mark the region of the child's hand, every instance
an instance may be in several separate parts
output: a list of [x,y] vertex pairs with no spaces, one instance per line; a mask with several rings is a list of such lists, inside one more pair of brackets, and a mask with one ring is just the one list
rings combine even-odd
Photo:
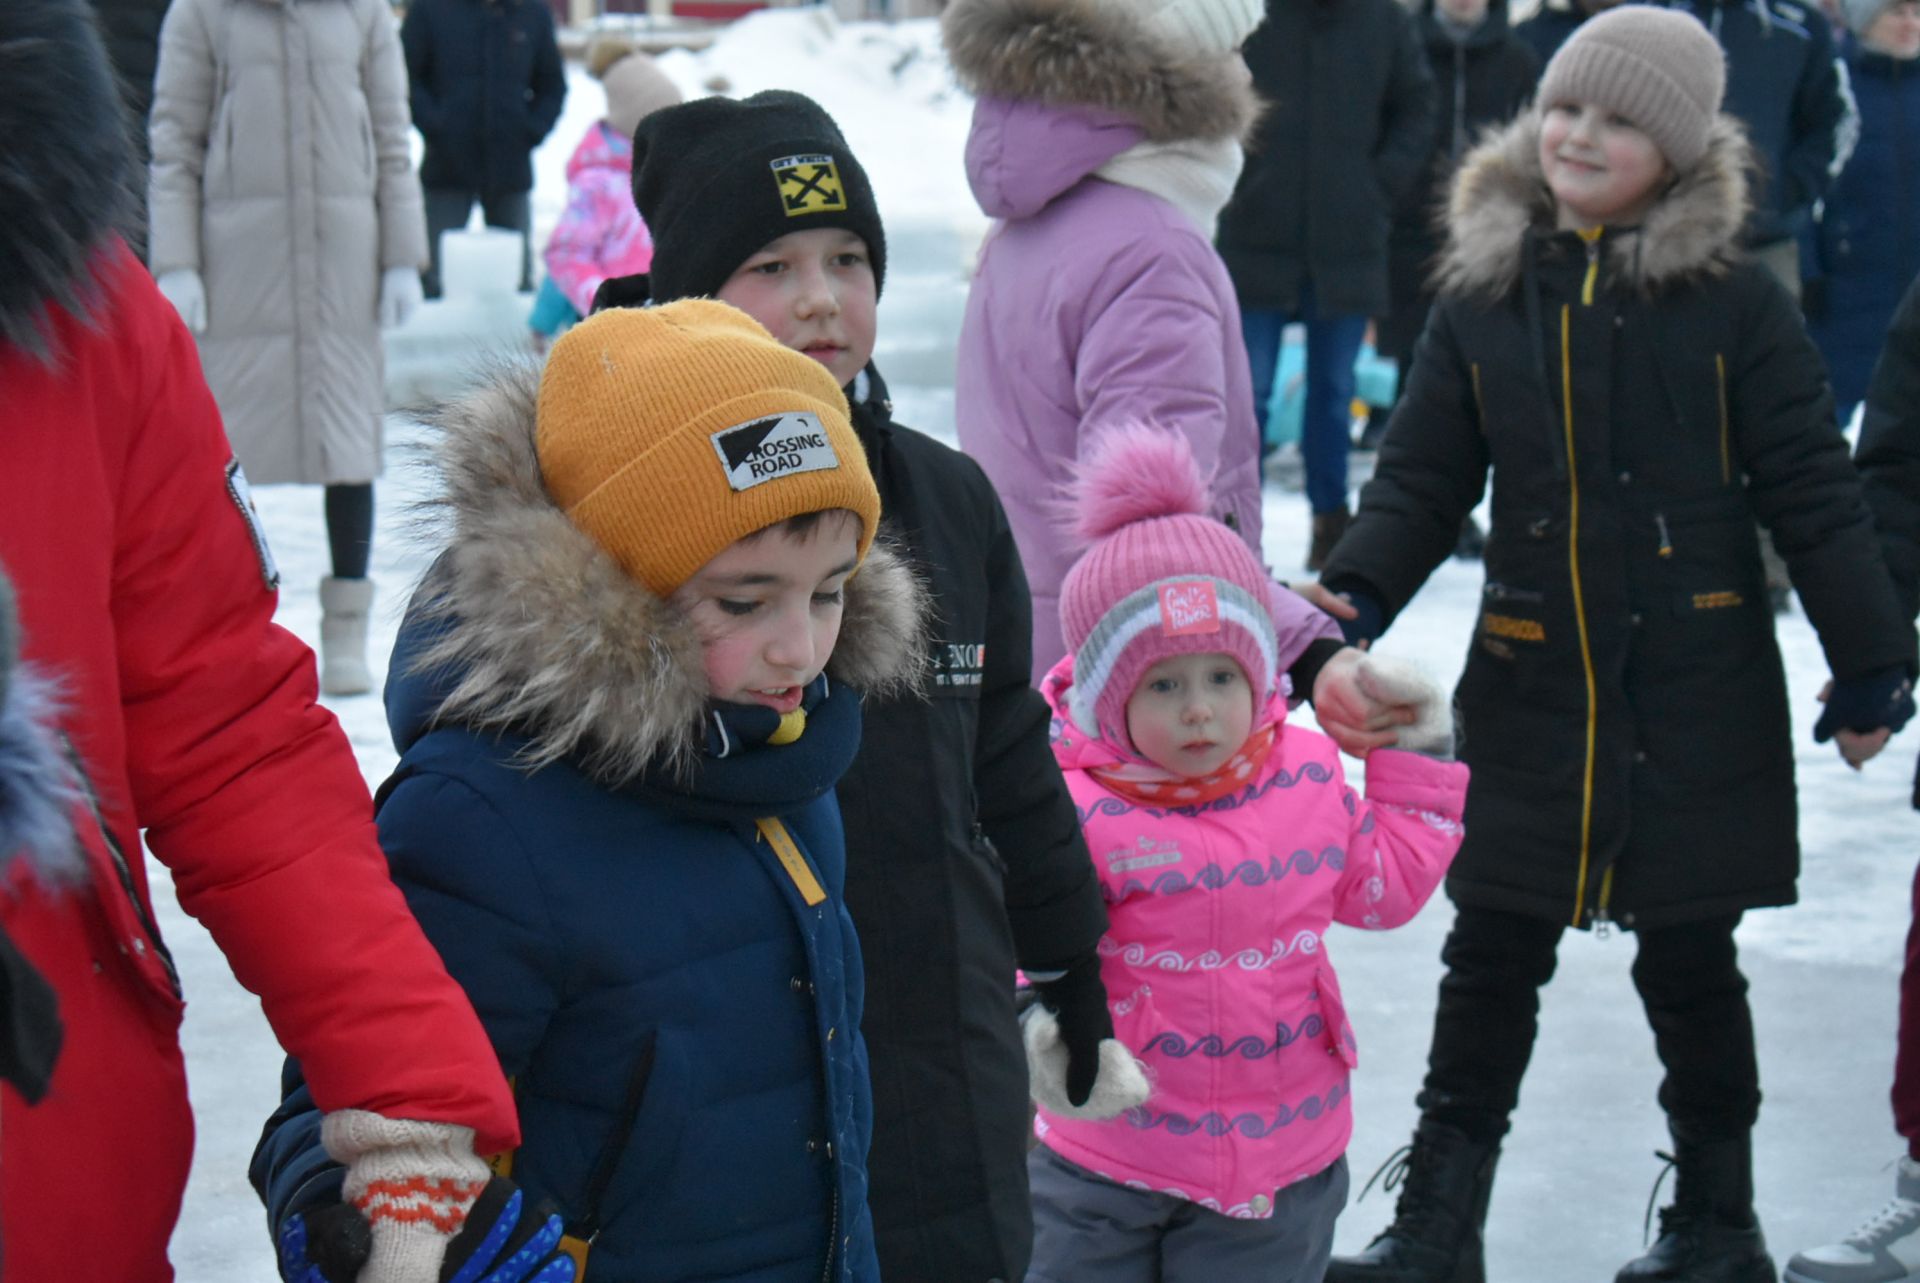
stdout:
[[1311,700],[1320,726],[1342,751],[1362,759],[1375,748],[1394,746],[1399,740],[1398,728],[1418,722],[1422,710],[1404,702],[1384,698],[1363,688],[1358,676],[1368,656],[1359,649],[1347,646],[1331,656],[1315,679]]
[[1451,704],[1417,666],[1402,660],[1368,654],[1357,665],[1356,684],[1379,707],[1411,711],[1413,716],[1404,729],[1398,732],[1394,747],[1450,761],[1454,754],[1454,731]]

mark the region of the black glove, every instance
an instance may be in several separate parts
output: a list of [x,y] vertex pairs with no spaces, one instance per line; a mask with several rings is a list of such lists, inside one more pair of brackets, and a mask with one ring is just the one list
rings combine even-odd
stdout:
[[[447,1247],[440,1275],[442,1283],[573,1283],[575,1264],[558,1250],[563,1231],[561,1219],[544,1205],[523,1216],[525,1195],[511,1180],[493,1177],[469,1210],[465,1224]],[[286,1218],[278,1237],[280,1272],[286,1283],[355,1283],[371,1252],[372,1238],[368,1219],[349,1203],[335,1203]]]
[[372,1249],[371,1229],[365,1216],[349,1203],[337,1202],[286,1218],[277,1237],[280,1272],[285,1283],[354,1283]]
[[1075,1107],[1087,1103],[1100,1069],[1100,1043],[1115,1036],[1097,954],[1087,954],[1055,978],[1046,980],[1033,979],[1033,987],[1040,1003],[1054,1015],[1059,1027],[1061,1041],[1068,1051],[1067,1097]]
[[1864,734],[1884,728],[1897,733],[1915,714],[1912,681],[1905,666],[1899,666],[1868,675],[1836,680],[1814,729],[1816,743],[1827,743],[1839,729]]

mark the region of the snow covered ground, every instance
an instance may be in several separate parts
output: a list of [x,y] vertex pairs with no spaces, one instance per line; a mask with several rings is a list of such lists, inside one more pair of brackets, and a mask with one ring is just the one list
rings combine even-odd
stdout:
[[[1856,775],[1808,736],[1825,667],[1807,622],[1796,612],[1779,625],[1796,710],[1805,862],[1801,906],[1750,916],[1739,936],[1753,991],[1767,1097],[1757,1138],[1759,1206],[1777,1256],[1836,1235],[1890,1191],[1896,1146],[1887,1108],[1897,982],[1920,819],[1908,806],[1915,735],[1908,732],[1883,759]],[[780,85],[814,93],[836,114],[873,177],[887,222],[893,259],[882,309],[880,358],[907,421],[951,439],[951,352],[969,255],[983,227],[958,172],[968,104],[947,84],[931,25],[825,27],[813,11],[749,20],[703,55],[671,54],[667,69],[692,92],[721,75],[734,94]],[[1601,1282],[1640,1248],[1642,1213],[1667,1140],[1654,1096],[1659,1068],[1627,972],[1633,937],[1569,934],[1543,1005],[1542,1035],[1503,1162],[1489,1224],[1491,1274],[1508,1283]],[[244,1172],[260,1123],[274,1106],[280,1054],[253,998],[235,984],[209,938],[174,905],[156,864],[162,926],[179,960],[189,1001],[184,1035],[200,1140],[173,1259],[185,1283],[260,1283],[275,1276],[267,1232]],[[1380,936],[1342,930],[1331,943],[1362,1049],[1356,1082],[1355,1189],[1408,1135],[1427,1042],[1449,906],[1437,901],[1407,928]],[[396,398],[404,402],[457,386],[476,351],[518,343],[527,301],[487,283],[512,280],[514,246],[476,233],[448,250],[449,295],[394,337]],[[1444,565],[1381,646],[1452,683],[1474,624],[1480,577],[1476,564]],[[318,489],[264,488],[257,497],[285,577],[279,620],[310,642],[318,637],[314,585],[327,568]],[[418,432],[396,414],[390,472],[379,493],[377,669],[383,667],[400,607],[425,560],[409,542],[404,507],[424,483],[408,452]],[[540,154],[536,214],[543,230],[558,213],[564,159],[598,109],[598,88],[580,77],[560,126]],[[373,786],[394,763],[377,695],[333,703]],[[1283,575],[1296,566],[1308,539],[1303,498],[1270,488],[1266,501],[1267,554]],[[1375,1192],[1341,1221],[1340,1249],[1358,1248],[1386,1221],[1392,1199]]]

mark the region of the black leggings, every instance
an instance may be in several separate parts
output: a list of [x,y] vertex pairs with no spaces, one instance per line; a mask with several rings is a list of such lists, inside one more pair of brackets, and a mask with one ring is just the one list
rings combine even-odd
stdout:
[[368,573],[374,514],[373,483],[327,485],[324,494],[324,507],[333,577],[345,579],[363,579]]
[[[1442,951],[1444,965],[1427,1076],[1419,1102],[1427,1116],[1459,1128],[1486,1142],[1505,1134],[1538,1031],[1539,990],[1553,975],[1563,925],[1522,914],[1462,907]],[[1636,933],[1639,946],[1632,970],[1665,1072],[1658,1099],[1675,1130],[1697,1140],[1726,1139],[1746,1133],[1757,1119],[1760,1097],[1753,1027],[1733,937],[1739,913]]]

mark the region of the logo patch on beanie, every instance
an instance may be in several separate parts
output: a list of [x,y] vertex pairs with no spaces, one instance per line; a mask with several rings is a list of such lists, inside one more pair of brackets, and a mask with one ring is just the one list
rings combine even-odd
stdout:
[[1159,585],[1162,632],[1165,636],[1212,634],[1221,631],[1222,622],[1217,594],[1213,583],[1204,581],[1191,581]]
[[733,491],[739,492],[787,476],[839,467],[839,460],[820,420],[809,412],[792,412],[754,420],[718,431],[710,437]]
[[848,208],[845,190],[833,157],[825,154],[783,156],[770,162],[787,217],[844,211]]

